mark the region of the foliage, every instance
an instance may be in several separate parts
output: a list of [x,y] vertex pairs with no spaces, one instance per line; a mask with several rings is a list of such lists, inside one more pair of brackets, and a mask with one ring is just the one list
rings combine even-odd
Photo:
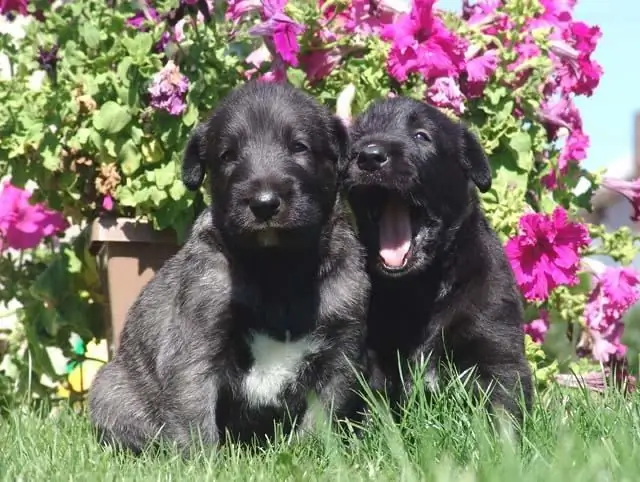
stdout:
[[[380,96],[407,95],[428,101],[469,124],[490,157],[494,187],[481,198],[491,222],[505,245],[527,307],[527,352],[541,387],[549,383],[556,372],[575,368],[578,357],[607,364],[624,364],[627,347],[621,341],[624,313],[640,296],[637,273],[585,263],[586,257],[601,253],[627,265],[636,253],[636,240],[627,229],[608,234],[602,228],[584,224],[581,217],[601,179],[581,167],[589,142],[573,99],[594,92],[603,71],[593,57],[600,31],[573,18],[572,3],[552,0],[513,0],[462,2],[462,14],[439,11],[433,0],[327,1],[246,0],[210,3],[204,0],[158,0],[151,3],[71,1],[52,7],[48,1],[40,0],[13,9],[31,19],[23,39],[0,35],[0,48],[7,53],[12,76],[0,82],[0,167],[10,175],[12,185],[22,188],[29,179],[37,184],[33,199],[62,214],[71,225],[83,227],[93,218],[106,215],[145,218],[157,229],[173,229],[181,241],[198,210],[210,201],[205,188],[197,194],[187,192],[179,177],[180,156],[192,127],[232,88],[250,78],[292,82],[340,112],[346,122]],[[71,333],[80,336],[85,344],[102,333],[101,294],[93,260],[79,236],[77,244],[45,242],[18,261],[7,255],[1,260],[2,301],[17,299],[21,304],[9,354],[16,369],[12,378],[30,382],[8,384],[21,391],[38,393],[37,382],[44,375],[60,380],[66,370],[51,370],[44,347],[57,346],[70,358],[79,356],[72,350]],[[636,203],[633,187],[610,183]],[[353,102],[339,107],[340,92],[354,93]],[[8,238],[0,223],[0,238]],[[23,229],[13,220],[12,229]]]

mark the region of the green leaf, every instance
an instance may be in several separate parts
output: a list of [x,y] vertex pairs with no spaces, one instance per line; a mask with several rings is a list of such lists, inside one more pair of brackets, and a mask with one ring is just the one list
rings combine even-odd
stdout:
[[518,131],[511,135],[509,142],[510,147],[517,155],[517,163],[519,168],[528,172],[533,168],[533,156],[531,138],[528,132],[522,131]]
[[483,94],[489,101],[493,105],[498,105],[501,99],[508,95],[508,92],[505,86],[500,86],[493,89],[486,89]]
[[298,88],[303,88],[306,79],[306,75],[304,71],[300,69],[289,68],[287,71],[287,77],[289,82],[294,86]]
[[170,189],[169,190],[169,194],[171,198],[175,201],[182,199],[186,192],[186,189],[184,185],[181,180],[175,180]]
[[119,160],[122,170],[125,175],[130,176],[139,169],[141,162],[141,156],[133,140],[129,139],[122,147],[120,151]]
[[153,45],[153,36],[149,33],[137,32],[135,38],[127,37],[123,37],[122,41],[128,52],[138,64],[147,57]]
[[128,75],[129,70],[133,62],[132,58],[129,56],[125,56],[119,63],[116,70],[117,76],[119,78],[123,85],[128,85],[129,82]]
[[88,47],[91,49],[96,49],[100,44],[100,32],[98,28],[93,24],[88,22],[81,24],[79,33]]
[[156,206],[160,206],[165,199],[167,199],[167,194],[165,191],[161,190],[154,186],[151,186],[149,189],[150,196],[149,196],[152,201]]
[[194,103],[190,103],[188,107],[187,111],[182,117],[182,121],[185,126],[190,126],[194,125],[197,121],[199,116],[199,112],[197,107]]
[[171,161],[163,166],[159,168],[154,170],[155,176],[155,183],[158,189],[164,190],[165,188],[173,183],[176,177],[176,168],[175,161]]
[[131,120],[131,116],[128,111],[124,106],[120,105],[113,101],[106,101],[99,110],[94,113],[93,118],[93,124],[96,129],[103,131],[109,134],[115,134],[123,130]]

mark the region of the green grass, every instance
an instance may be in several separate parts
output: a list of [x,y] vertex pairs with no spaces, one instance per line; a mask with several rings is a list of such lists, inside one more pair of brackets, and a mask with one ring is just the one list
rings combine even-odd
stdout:
[[579,390],[555,389],[539,398],[520,437],[492,430],[481,410],[470,408],[462,391],[448,387],[431,403],[417,396],[400,424],[391,423],[384,410],[380,410],[372,428],[360,439],[341,440],[329,430],[319,431],[318,435],[302,441],[282,439],[264,450],[254,451],[228,446],[217,452],[202,452],[188,463],[174,455],[130,457],[115,454],[96,445],[86,418],[66,410],[53,417],[40,417],[16,409],[0,422],[0,480],[46,481],[93,480],[136,481],[155,480],[285,481],[320,480],[356,482],[362,480],[389,481],[494,481],[517,482],[524,481],[565,482],[614,481],[619,482],[640,480],[640,394],[625,396],[612,390],[604,394],[592,394]]

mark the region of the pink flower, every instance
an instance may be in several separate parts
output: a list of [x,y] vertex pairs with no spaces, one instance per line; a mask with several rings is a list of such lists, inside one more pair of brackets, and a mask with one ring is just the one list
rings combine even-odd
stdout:
[[470,5],[469,0],[464,0],[462,10],[463,19],[467,20],[468,24],[482,30],[485,34],[494,36],[500,32],[504,32],[512,28],[513,23],[505,13],[499,10],[504,7],[504,0],[479,0]]
[[569,130],[581,130],[583,125],[580,113],[571,98],[563,96],[554,100],[548,99],[542,103],[540,110],[538,112],[538,116],[544,123],[548,134],[549,140],[554,141],[557,137],[559,128],[563,127]]
[[262,4],[260,0],[229,0],[227,4],[227,10],[225,14],[225,19],[233,21],[235,23],[239,21],[244,16],[251,12],[260,10],[261,4]]
[[519,225],[520,233],[508,241],[505,248],[517,281],[525,297],[530,300],[545,300],[553,289],[560,285],[573,285],[577,283],[577,273],[580,261],[579,250],[589,244],[590,238],[587,229],[582,224],[569,222],[567,214],[563,208],[557,207],[551,216],[539,213],[530,213],[522,216]]
[[4,15],[10,12],[15,12],[21,15],[27,15],[28,13],[27,6],[28,8],[28,0],[0,0],[0,15]]
[[42,204],[30,204],[31,195],[29,191],[18,188],[6,181],[0,194],[0,252],[7,247],[15,249],[29,249],[37,247],[43,239],[65,230],[69,225],[61,214],[47,208]]
[[587,150],[590,144],[590,139],[581,129],[575,129],[577,130],[572,130],[566,140],[558,160],[558,167],[561,173],[565,174],[570,164],[579,162],[586,159],[587,155]]
[[112,211],[114,208],[114,201],[112,196],[108,194],[103,197],[102,204],[102,208],[106,211]]
[[165,66],[158,72],[154,76],[148,91],[151,96],[151,106],[159,110],[163,110],[174,116],[181,115],[186,109],[185,97],[189,89],[189,82],[187,77],[180,73],[178,66],[170,59]]
[[435,80],[428,89],[426,95],[427,99],[434,105],[439,107],[452,109],[456,114],[461,115],[464,111],[464,101],[465,99],[455,79],[448,77],[440,77]]
[[434,16],[433,9],[434,0],[413,0],[411,12],[405,15],[401,15],[395,23],[385,26],[382,32],[383,39],[391,40],[392,44],[388,59],[388,71],[397,81],[404,82],[410,73],[420,73],[428,80],[440,77],[457,77],[459,72],[464,66],[464,56],[463,41],[447,29],[440,19]]
[[592,339],[592,353],[595,359],[602,362],[608,362],[611,357],[622,358],[626,352],[626,348],[621,342],[621,338],[624,328],[622,321],[624,315],[640,298],[640,276],[634,269],[626,267],[608,267],[602,274],[594,274],[596,283],[585,308],[586,324]]
[[534,342],[540,344],[544,342],[544,338],[549,328],[548,314],[545,310],[541,310],[540,315],[541,317],[530,322],[524,325],[524,332],[529,335]]
[[463,84],[465,93],[469,97],[473,98],[481,96],[488,81],[497,68],[499,59],[497,50],[491,49],[477,56],[467,59],[466,66],[466,82]]
[[294,66],[298,66],[298,61],[297,56],[300,49],[298,42],[297,37],[305,31],[306,27],[294,21],[284,13],[284,8],[286,4],[287,0],[263,0],[263,12],[264,22],[249,29],[249,34],[267,37],[272,40],[275,50],[287,64]]
[[640,178],[633,181],[628,181],[616,179],[606,178],[602,180],[602,186],[617,192],[629,200],[632,206],[634,211],[631,217],[631,220],[636,221],[640,221]]
[[399,10],[403,13],[407,13],[403,8],[393,5],[388,5],[388,2],[383,1],[379,2],[367,0],[352,0],[346,11],[341,15],[345,31],[349,33],[357,33],[363,35],[380,35],[385,25],[393,23],[395,15]]
[[564,93],[590,96],[598,85],[603,72],[601,65],[590,58],[602,33],[597,26],[590,27],[582,22],[572,22],[563,33],[563,40],[552,42],[551,49],[558,59],[556,67],[557,83]]

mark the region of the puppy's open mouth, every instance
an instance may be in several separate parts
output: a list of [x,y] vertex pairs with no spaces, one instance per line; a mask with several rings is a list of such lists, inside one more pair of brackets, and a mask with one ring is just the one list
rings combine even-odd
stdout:
[[419,214],[418,209],[397,192],[377,187],[368,187],[359,193],[366,204],[366,209],[373,228],[377,229],[378,243],[378,260],[382,268],[387,271],[398,272],[408,267],[415,247],[415,240],[419,230],[418,222]]
[[387,269],[394,270],[402,269],[406,266],[411,248],[413,239],[411,218],[409,206],[401,199],[397,196],[392,195],[381,207],[380,215],[378,223],[379,233],[379,254],[380,260]]

